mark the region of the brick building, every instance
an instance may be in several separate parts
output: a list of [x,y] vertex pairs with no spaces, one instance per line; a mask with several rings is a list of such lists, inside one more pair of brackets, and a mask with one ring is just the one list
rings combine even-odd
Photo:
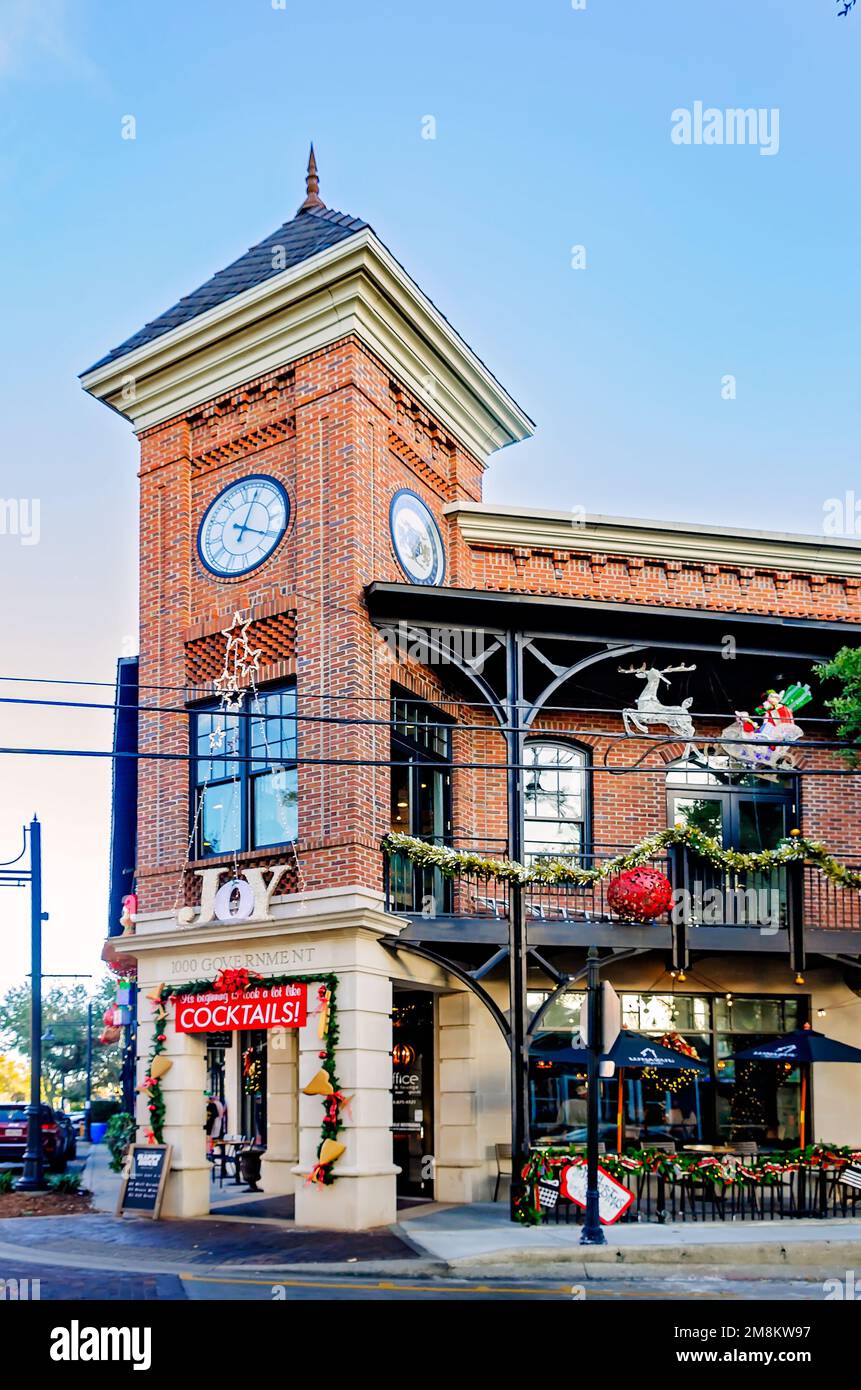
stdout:
[[[575,980],[558,991],[544,1017],[549,1037],[577,1029],[582,986],[575,983],[589,945],[604,954],[629,1026],[655,1035],[683,1032],[710,1061],[710,1081],[674,1104],[629,1082],[624,1096],[625,1136],[791,1144],[800,1134],[800,1073],[747,1079],[743,1105],[730,1058],[740,1039],[774,1035],[826,1012],[829,1034],[860,1043],[861,919],[855,893],[833,886],[810,866],[747,878],[774,911],[763,922],[743,903],[705,920],[701,907],[682,928],[663,917],[651,925],[622,924],[609,909],[603,884],[526,893],[518,976],[502,955],[507,944],[511,897],[502,883],[479,871],[448,881],[399,857],[384,863],[379,842],[390,828],[484,856],[597,865],[680,819],[745,852],[775,847],[793,828],[823,838],[839,857],[852,861],[860,807],[857,780],[830,774],[842,766],[833,750],[802,745],[796,771],[745,773],[721,751],[719,734],[768,689],[811,680],[811,664],[854,640],[861,613],[861,548],[851,542],[492,506],[482,502],[482,478],[495,450],[528,437],[533,423],[364,222],[330,210],[320,199],[315,165],[298,215],[83,374],[84,388],[130,420],[140,440],[140,648],[134,934],[121,949],[138,959],[140,1078],[147,1070],[154,1012],[146,996],[161,985],[213,979],[220,969],[246,966],[264,976],[332,974],[338,981],[338,1078],[349,1103],[331,1185],[305,1182],[319,1156],[321,1095],[303,1092],[321,1066],[320,1029],[247,1030],[211,1046],[167,1015],[164,1137],[174,1146],[166,1212],[185,1215],[208,1211],[210,1175],[203,1132],[204,1091],[219,1094],[227,1108],[226,1128],[264,1146],[263,1190],[296,1193],[296,1219],[305,1224],[362,1227],[394,1219],[396,1194],[460,1201],[491,1195],[496,1175],[496,1146],[510,1140],[510,1056],[492,1006],[505,1015],[511,988],[533,1015],[556,987],[545,966]],[[860,1143],[861,1077],[852,1068],[819,1067],[808,1092],[807,1134]],[[532,1135],[577,1134],[579,1080],[564,1067],[540,1062],[538,1035],[528,1101]],[[665,672],[652,713],[669,707],[696,726],[634,722],[648,671]],[[257,890],[251,910],[217,912],[211,898],[220,882],[245,881]],[[226,665],[239,653],[244,695],[237,710],[219,702]],[[829,738],[817,685],[801,719],[809,743]],[[675,885],[695,883],[689,855],[668,855]],[[723,892],[726,876],[695,880]]]

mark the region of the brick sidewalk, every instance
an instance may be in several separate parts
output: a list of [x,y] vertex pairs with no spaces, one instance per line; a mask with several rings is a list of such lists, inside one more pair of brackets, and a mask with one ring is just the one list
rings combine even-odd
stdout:
[[69,1256],[84,1256],[96,1263],[100,1256],[140,1255],[173,1264],[251,1266],[415,1259],[413,1250],[387,1229],[369,1232],[340,1232],[311,1230],[282,1225],[259,1224],[251,1220],[178,1220],[162,1221],[98,1215],[0,1220],[0,1245],[31,1248],[49,1246],[53,1252]]

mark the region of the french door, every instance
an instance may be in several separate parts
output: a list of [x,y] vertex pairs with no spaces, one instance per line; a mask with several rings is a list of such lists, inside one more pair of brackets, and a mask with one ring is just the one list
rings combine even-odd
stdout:
[[[776,848],[797,821],[795,787],[758,789],[709,785],[700,787],[668,788],[668,812],[670,824],[679,824],[695,828],[716,839],[723,848],[749,853]],[[719,920],[729,925],[786,926],[788,897],[786,869],[782,868],[766,872],[727,873],[697,856],[687,855],[685,885],[691,892],[693,921]],[[709,894],[711,919],[703,915],[703,898]]]

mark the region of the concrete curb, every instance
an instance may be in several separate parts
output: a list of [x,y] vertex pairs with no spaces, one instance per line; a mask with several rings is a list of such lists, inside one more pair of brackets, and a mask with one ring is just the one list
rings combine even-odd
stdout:
[[729,1283],[755,1284],[768,1282],[814,1284],[834,1277],[845,1278],[846,1268],[838,1263],[803,1268],[771,1263],[753,1266],[743,1265],[688,1264],[680,1268],[672,1268],[666,1264],[646,1262],[624,1265],[586,1264],[571,1260],[564,1263],[550,1261],[525,1267],[508,1264],[457,1265],[449,1266],[447,1278],[486,1282],[516,1278],[526,1282],[548,1282],[567,1286],[625,1282],[631,1285],[658,1281],[683,1287],[693,1284],[714,1283],[718,1288]]
[[809,1241],[732,1243],[698,1244],[686,1247],[664,1245],[628,1247],[547,1247],[515,1248],[450,1259],[447,1266],[454,1271],[470,1268],[483,1269],[492,1266],[512,1268],[539,1266],[564,1268],[577,1266],[612,1271],[644,1265],[664,1271],[706,1267],[723,1268],[729,1266],[751,1268],[768,1267],[772,1270],[794,1268],[806,1273],[809,1268],[837,1267],[850,1268],[861,1261],[861,1241],[819,1239]]

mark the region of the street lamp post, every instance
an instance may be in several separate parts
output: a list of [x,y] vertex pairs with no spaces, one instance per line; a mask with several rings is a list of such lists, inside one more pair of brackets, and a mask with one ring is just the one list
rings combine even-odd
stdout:
[[93,1001],[89,999],[87,1011],[87,1068],[84,1115],[84,1138],[86,1142],[91,1142],[91,1115],[92,1093],[93,1049]]
[[603,1040],[601,1001],[600,963],[597,947],[590,946],[587,957],[588,1079],[587,1110],[587,1179],[585,1212],[580,1244],[586,1245],[605,1245],[606,1239],[600,1221],[598,1179],[599,1105],[600,1069]]
[[21,878],[29,878],[31,894],[31,1005],[30,1028],[30,1099],[27,1111],[27,1144],[23,1162],[23,1175],[16,1187],[24,1191],[42,1191],[47,1187],[44,1175],[41,1118],[42,980],[42,922],[48,918],[42,911],[41,876],[41,826],[35,814],[24,837],[29,833],[30,861],[29,875],[22,872]]

